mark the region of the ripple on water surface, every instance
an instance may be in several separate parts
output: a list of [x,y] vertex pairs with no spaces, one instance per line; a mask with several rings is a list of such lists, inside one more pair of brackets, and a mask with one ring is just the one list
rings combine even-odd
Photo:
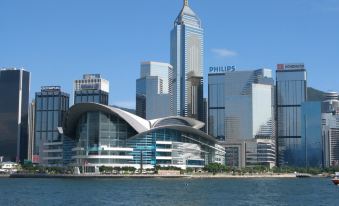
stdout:
[[44,205],[77,205],[81,206],[88,205],[162,205],[167,206],[177,205],[187,206],[220,205],[276,205],[280,206],[291,205],[323,206],[339,205],[339,187],[335,187],[329,179],[314,178],[306,179],[12,179],[4,178],[0,180],[0,205],[20,206],[25,205],[29,206]]

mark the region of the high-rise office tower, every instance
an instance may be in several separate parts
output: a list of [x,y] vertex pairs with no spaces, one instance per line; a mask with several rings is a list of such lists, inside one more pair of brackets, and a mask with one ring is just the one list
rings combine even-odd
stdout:
[[188,5],[188,0],[184,0],[184,5],[181,11],[175,21],[173,30],[171,32],[171,64],[173,67],[175,76],[174,83],[175,84],[174,91],[174,109],[177,115],[189,117],[201,120],[203,119],[203,77],[204,43],[204,37],[203,35],[204,31],[200,20]]
[[2,69],[0,72],[0,143],[0,156],[4,156],[4,160],[23,162],[27,159],[28,147],[28,118],[29,98],[30,76],[30,72],[20,69]]
[[307,95],[307,81],[306,70],[303,64],[278,64],[276,72],[276,110],[277,132],[277,164],[280,166],[298,166],[298,156],[301,143],[301,123],[302,119],[301,114],[301,104],[306,101]]
[[339,166],[339,109],[339,97],[338,93],[334,92],[330,92],[326,94],[326,100],[322,104],[322,135],[323,157],[323,161],[324,167],[334,167]]
[[140,78],[136,82],[136,114],[141,117],[147,119],[154,119],[171,116],[175,115],[173,108],[173,67],[167,63],[153,62],[141,62]]
[[33,153],[33,163],[39,163],[43,165],[54,166],[63,166],[63,136],[59,133],[58,127],[62,127],[62,123],[65,115],[69,107],[69,94],[62,91],[60,86],[47,86],[41,88],[41,91],[36,93],[35,98],[36,103],[35,116],[35,137]]
[[109,97],[109,81],[102,78],[100,74],[85,74],[81,80],[75,80],[74,85],[74,104],[81,103],[98,103],[106,105],[108,105]]
[[209,110],[209,133],[222,141],[229,139],[240,139],[245,140],[262,137],[271,138],[274,136],[273,127],[274,112],[273,107],[273,86],[272,71],[268,69],[258,69],[260,70],[248,71],[239,71],[220,73],[213,73],[209,74],[209,96],[208,100]]
[[235,166],[239,167],[258,164],[263,165],[268,165],[271,167],[275,165],[275,147],[274,112],[274,104],[273,85],[274,81],[272,77],[272,71],[268,69],[258,69],[260,70],[242,71],[231,71],[220,73],[209,73],[209,83],[208,87],[209,91],[208,106],[209,110],[208,112],[209,134],[217,138],[226,147],[227,166]]

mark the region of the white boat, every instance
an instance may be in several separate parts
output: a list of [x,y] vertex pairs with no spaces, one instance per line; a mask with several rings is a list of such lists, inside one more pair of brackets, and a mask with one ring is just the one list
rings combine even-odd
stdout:
[[337,172],[336,171],[335,176],[332,180],[332,181],[335,185],[339,185],[339,172]]

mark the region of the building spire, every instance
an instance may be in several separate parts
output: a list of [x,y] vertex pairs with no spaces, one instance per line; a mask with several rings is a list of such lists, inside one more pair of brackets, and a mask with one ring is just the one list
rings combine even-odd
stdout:
[[184,0],[184,6],[190,6],[188,4],[188,0]]

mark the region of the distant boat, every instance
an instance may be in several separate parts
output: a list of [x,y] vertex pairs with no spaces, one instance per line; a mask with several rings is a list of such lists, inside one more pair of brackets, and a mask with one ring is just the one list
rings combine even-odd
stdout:
[[311,174],[301,173],[295,173],[296,177],[299,178],[309,178],[313,176]]
[[335,185],[339,185],[339,172],[337,172],[336,171],[335,176],[332,180],[332,181]]

